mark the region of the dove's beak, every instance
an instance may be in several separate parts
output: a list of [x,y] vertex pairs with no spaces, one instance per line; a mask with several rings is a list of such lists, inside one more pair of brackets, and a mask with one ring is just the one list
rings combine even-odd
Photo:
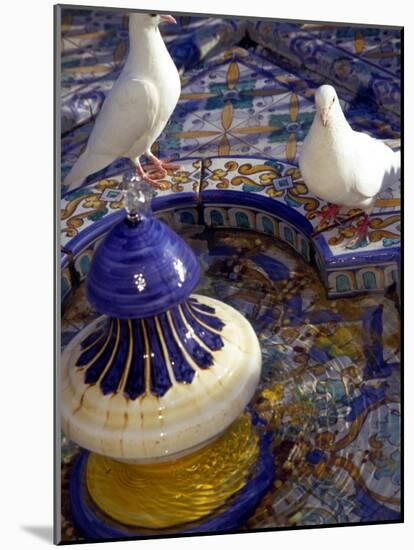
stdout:
[[326,127],[328,122],[329,110],[330,109],[322,109],[320,112],[320,119],[323,126]]
[[175,24],[177,24],[177,22],[173,16],[169,15],[161,15],[160,17],[162,22],[170,23]]

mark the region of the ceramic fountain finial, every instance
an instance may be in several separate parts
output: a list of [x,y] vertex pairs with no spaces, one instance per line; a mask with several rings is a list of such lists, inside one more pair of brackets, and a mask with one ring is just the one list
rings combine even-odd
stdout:
[[124,197],[125,209],[127,213],[127,219],[135,224],[151,214],[151,201],[154,195],[154,191],[140,176],[133,172],[127,172],[123,179],[124,189]]
[[102,315],[74,338],[64,352],[62,382],[62,405],[63,427],[69,437],[87,449],[119,460],[133,462],[157,462],[190,453],[219,435],[241,414],[257,387],[261,368],[261,355],[258,340],[248,321],[232,307],[211,298],[191,294],[200,280],[200,268],[193,251],[177,234],[153,216],[150,207],[150,193],[145,183],[135,177],[128,179],[125,200],[126,218],[111,229],[94,254],[86,280],[86,297],[91,306]]

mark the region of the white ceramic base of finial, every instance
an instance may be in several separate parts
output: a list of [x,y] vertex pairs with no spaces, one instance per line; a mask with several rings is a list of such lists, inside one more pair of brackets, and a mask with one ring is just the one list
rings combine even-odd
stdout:
[[174,381],[172,386],[161,398],[148,392],[134,400],[128,398],[122,393],[103,395],[98,385],[89,385],[84,383],[84,371],[75,366],[80,353],[80,343],[95,330],[102,318],[98,319],[72,340],[63,353],[61,385],[62,389],[61,409],[63,428],[68,437],[86,449],[122,461],[134,463],[151,463],[174,459],[194,451],[219,435],[240,415],[254,394],[259,381],[261,369],[261,352],[257,337],[249,322],[233,308],[212,298],[194,295],[198,302],[215,309],[215,315],[225,323],[220,333],[225,345],[213,353],[214,365],[205,369],[197,368],[192,382],[187,384]]

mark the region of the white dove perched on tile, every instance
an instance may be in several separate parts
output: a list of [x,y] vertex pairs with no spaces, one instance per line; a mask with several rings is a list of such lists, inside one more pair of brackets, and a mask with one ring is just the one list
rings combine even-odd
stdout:
[[379,193],[400,180],[400,151],[395,152],[384,143],[363,133],[354,131],[346,120],[334,88],[329,85],[323,85],[316,90],[315,95],[316,114],[309,132],[304,141],[299,161],[300,170],[308,189],[317,196],[331,204],[322,216],[321,224],[336,218],[341,206],[362,209],[364,213],[364,219],[356,228],[356,235],[349,244],[349,248],[368,243],[368,218]]
[[176,23],[175,19],[169,15],[133,13],[129,15],[129,52],[124,68],[104,102],[90,135],[86,148],[64,180],[64,185],[72,189],[81,185],[87,176],[102,169],[120,157],[130,158],[135,165],[137,173],[146,181],[155,185],[156,183],[143,169],[140,162],[140,156],[145,154],[159,173],[165,175],[167,168],[174,169],[179,167],[160,160],[151,153],[151,147],[165,127],[178,101],[181,91],[181,87],[179,74],[159,31],[158,26],[162,21]]

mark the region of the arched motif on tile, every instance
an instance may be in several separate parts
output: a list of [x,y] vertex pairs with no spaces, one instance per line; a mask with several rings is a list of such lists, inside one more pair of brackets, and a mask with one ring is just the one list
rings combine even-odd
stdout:
[[172,212],[172,216],[174,225],[173,227],[178,228],[183,225],[187,225],[189,224],[193,225],[197,223],[198,217],[197,210],[193,208],[179,208]]
[[372,289],[377,288],[377,284],[376,277],[375,273],[371,271],[365,271],[363,275],[363,278],[364,288],[368,289]]
[[362,269],[357,272],[357,285],[358,289],[365,290],[381,289],[384,288],[384,275],[383,271],[379,268],[373,267],[368,267]]
[[340,274],[336,276],[336,290],[339,292],[343,292],[350,291],[351,289],[351,285],[348,277],[344,274]]
[[345,295],[352,291],[356,290],[356,279],[354,273],[350,270],[339,272],[333,272],[329,273],[328,278],[328,283],[329,291],[338,294],[343,294]]
[[281,222],[280,225],[280,238],[294,248],[297,249],[296,238],[296,231],[289,225],[285,223]]
[[256,227],[255,213],[251,210],[246,208],[233,208],[228,209],[229,223],[230,227],[236,227],[242,229],[255,229]]
[[249,219],[245,212],[236,212],[235,215],[236,222],[238,227],[248,229],[252,228],[250,226]]
[[384,270],[385,287],[391,286],[394,282],[398,284],[399,280],[399,276],[398,271],[395,265],[388,265]]
[[86,275],[89,270],[90,262],[91,261],[89,255],[85,254],[87,255],[82,256],[79,263],[80,263],[81,273],[82,275]]
[[215,209],[214,209],[210,211],[211,226],[220,226],[224,225],[224,220],[223,216],[221,212]]
[[179,213],[180,217],[180,223],[183,224],[189,224],[193,225],[196,223],[195,218],[193,212],[189,211],[182,211]]
[[259,212],[256,217],[256,229],[259,231],[272,236],[278,236],[277,225],[276,220],[268,215],[263,214]]
[[70,280],[65,271],[61,278],[61,299],[63,300],[69,293],[71,289],[71,285]]
[[227,220],[228,218],[227,213],[227,209],[223,207],[217,207],[206,207],[204,211],[204,221],[207,226],[220,227],[225,227],[229,225]]
[[93,254],[93,249],[91,246],[88,250],[84,251],[76,258],[75,263],[75,267],[77,271],[80,275],[82,280],[86,276],[89,270],[90,264]]

